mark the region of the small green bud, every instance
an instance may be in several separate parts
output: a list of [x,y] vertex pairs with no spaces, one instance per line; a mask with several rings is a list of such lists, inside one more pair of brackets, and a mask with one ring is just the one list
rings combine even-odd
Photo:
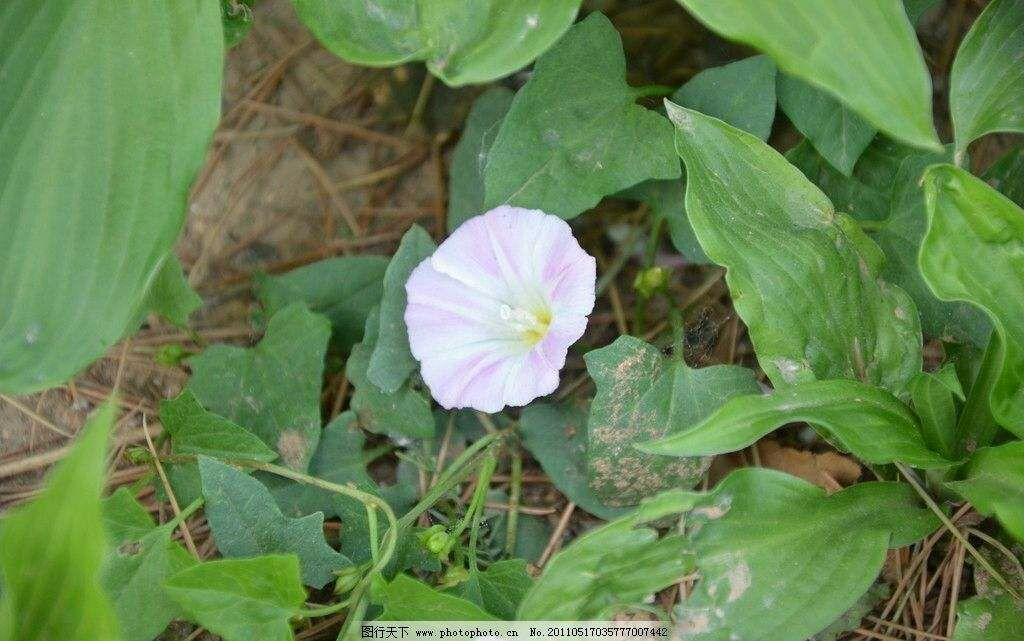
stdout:
[[438,587],[443,589],[455,586],[468,580],[469,578],[469,573],[466,568],[459,566],[450,566],[440,580]]
[[667,270],[661,267],[655,266],[641,271],[637,274],[633,284],[634,289],[643,297],[650,297],[656,292],[664,288],[667,283]]
[[368,568],[368,564],[363,564],[358,566],[349,566],[335,573],[337,577],[334,590],[335,594],[340,595],[344,595],[354,589],[361,579],[364,573]]
[[447,551],[450,544],[450,538],[443,525],[435,525],[418,535],[419,540],[424,547],[434,555],[440,555]]

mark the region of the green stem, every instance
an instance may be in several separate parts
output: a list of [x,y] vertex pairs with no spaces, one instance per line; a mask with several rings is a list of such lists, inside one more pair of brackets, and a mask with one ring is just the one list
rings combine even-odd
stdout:
[[452,534],[449,544],[449,548],[455,544],[468,525],[470,526],[469,557],[470,570],[477,570],[477,563],[476,546],[479,533],[479,527],[483,514],[486,497],[490,484],[490,480],[496,467],[497,460],[492,451],[483,460],[479,470],[476,487],[470,504],[464,516]]
[[517,445],[511,453],[511,473],[509,499],[510,508],[506,520],[506,530],[505,551],[510,556],[514,556],[517,533],[519,509],[519,505],[521,498],[523,464],[521,453]]
[[671,86],[654,84],[633,88],[634,95],[638,98],[649,97],[654,96],[659,97],[668,96],[675,92],[676,88]]
[[295,617],[300,618],[315,618],[329,616],[342,610],[351,605],[350,600],[346,600],[326,606],[321,607],[307,608],[299,609],[296,613]]
[[178,527],[201,507],[204,503],[204,499],[202,497],[195,499],[195,500],[179,512],[179,514],[165,525],[170,525],[172,530]]

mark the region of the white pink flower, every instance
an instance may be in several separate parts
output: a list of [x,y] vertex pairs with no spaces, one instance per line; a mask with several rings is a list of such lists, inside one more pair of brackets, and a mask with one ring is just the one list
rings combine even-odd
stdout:
[[470,408],[493,413],[507,406],[521,406],[556,389],[569,347],[582,336],[595,301],[596,261],[581,248],[564,219],[538,211],[502,205],[465,222],[413,271],[406,285],[408,304],[405,314],[412,354],[421,364],[422,375],[434,398],[445,408]]

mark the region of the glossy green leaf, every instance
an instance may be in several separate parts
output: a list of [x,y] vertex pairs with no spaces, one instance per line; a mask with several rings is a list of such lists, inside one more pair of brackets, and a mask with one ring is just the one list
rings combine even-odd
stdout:
[[428,233],[415,223],[404,235],[385,272],[382,296],[379,311],[380,318],[378,333],[368,364],[366,378],[384,392],[392,395],[399,389],[418,365],[410,350],[407,327],[404,318],[407,299],[405,285],[414,269],[424,260],[431,256],[436,249],[436,245]]
[[137,541],[154,529],[155,525],[153,519],[142,505],[135,499],[131,490],[123,486],[108,497],[102,500],[102,511],[105,530],[109,541],[116,546],[128,541]]
[[828,198],[774,150],[755,137],[702,114],[668,103],[669,115],[677,127],[676,146],[687,167],[686,208],[697,237],[710,258],[728,268],[726,277],[736,310],[747,324],[761,367],[777,388],[807,380],[840,378],[859,379],[899,392],[921,368],[921,332],[914,304],[905,293],[877,278],[883,258],[877,246],[846,215],[836,212]]
[[154,312],[178,326],[184,328],[188,326],[188,319],[191,314],[202,306],[202,300],[199,296],[189,285],[183,273],[181,264],[176,256],[172,252],[160,268],[149,290],[144,307]]
[[492,145],[485,170],[485,204],[489,208],[503,203],[540,210],[569,219],[596,205],[601,198],[651,178],[668,179],[680,176],[679,163],[672,152],[670,125],[662,116],[635,103],[640,93],[625,82],[625,61],[620,37],[610,21],[599,13],[595,13],[571,28],[561,40],[537,62],[533,76],[516,95]]
[[379,620],[424,621],[482,621],[497,619],[467,599],[442,592],[405,574],[399,574],[384,589],[380,597],[383,607]]
[[108,403],[99,409],[88,421],[71,452],[49,476],[45,490],[33,501],[6,514],[0,522],[0,574],[3,578],[0,612],[0,633],[7,629],[10,641],[119,641],[120,637],[112,603],[100,585],[101,566],[108,550],[100,499],[106,468],[106,442],[114,420],[114,404]]
[[300,580],[299,564],[295,555],[273,555],[246,559],[228,559],[204,562],[176,574],[164,584],[171,597],[181,605],[190,619],[227,641],[287,641],[293,638],[289,620],[302,606],[306,595]]
[[950,106],[958,153],[962,153],[972,141],[988,133],[1000,131],[1024,132],[1024,5],[1018,0],[992,0],[971,27],[960,46],[950,72]]
[[622,515],[626,510],[605,505],[589,486],[587,466],[587,412],[585,408],[569,403],[554,405],[543,403],[533,403],[523,409],[519,422],[519,429],[524,445],[537,460],[557,489],[582,509],[600,518],[611,519]]
[[989,315],[1000,338],[1001,354],[995,357],[1002,362],[990,393],[991,413],[1001,425],[1020,436],[1024,436],[1024,330],[1024,256],[1020,249],[1024,239],[1024,211],[981,180],[952,165],[936,165],[926,171],[924,178],[928,218],[928,228],[921,247],[919,264],[922,275],[937,297],[943,300],[959,300],[971,302]]
[[939,143],[932,122],[932,96],[929,75],[914,31],[899,0],[865,0],[837,3],[830,0],[678,0],[681,4],[712,30],[730,39],[745,42],[770,55],[781,70],[825,90],[850,107],[875,127],[895,138],[919,147],[936,149]]
[[[955,369],[950,363],[938,373],[922,372],[912,379],[908,389],[914,411],[919,418],[921,431],[925,443],[929,449],[947,458],[954,458],[957,453],[957,409],[955,397],[959,391],[959,399],[964,400],[963,393],[955,376]],[[952,384],[948,379],[951,372],[956,390],[951,389]]]
[[429,400],[425,394],[412,386],[411,381],[406,381],[393,393],[386,393],[369,380],[367,373],[379,334],[380,314],[374,311],[368,317],[362,342],[354,347],[346,366],[346,372],[355,389],[350,403],[351,409],[355,411],[362,427],[372,432],[417,438],[428,438],[434,435],[435,425]]
[[753,371],[739,366],[719,365],[697,369],[690,368],[678,354],[668,359],[656,348],[634,337],[620,336],[612,345],[585,354],[587,368],[597,387],[588,422],[588,464],[591,487],[599,498],[609,505],[633,505],[643,498],[672,487],[693,487],[700,479],[711,461],[699,458],[683,459],[640,452],[634,445],[662,437],[668,433],[696,424],[733,396],[760,391]]
[[276,276],[260,275],[256,277],[256,293],[263,305],[266,316],[271,317],[291,303],[303,302],[313,311],[325,315],[331,322],[333,344],[343,351],[347,351],[361,340],[366,319],[369,313],[379,302],[383,292],[383,277],[389,260],[381,256],[346,256],[327,259]]
[[850,176],[857,160],[875,136],[875,129],[841,102],[825,91],[795,77],[785,74],[778,74],[778,100],[780,106],[793,124],[828,162],[846,176]]
[[192,391],[186,389],[177,398],[160,401],[160,417],[162,425],[172,438],[173,451],[180,454],[199,455],[228,459],[248,459],[262,461],[271,461],[277,458],[277,453],[269,448],[259,437],[231,421],[205,410],[199,403]]
[[769,137],[776,112],[776,66],[767,56],[754,56],[718,67],[706,69],[697,74],[671,95],[672,102],[719,119],[765,140]]
[[350,564],[349,560],[328,546],[324,538],[323,527],[324,517],[322,513],[315,513],[299,519],[290,518],[283,515],[270,492],[258,481],[241,471],[208,457],[200,456],[199,463],[203,492],[206,499],[205,513],[218,549],[226,557],[251,557],[275,553],[295,553],[302,567],[303,582],[320,589],[334,578],[334,572]]
[[35,0],[8,0],[0,8],[0,62],[4,86],[0,100],[0,258],[0,392],[25,393],[57,385],[81,370],[129,331],[180,230],[185,214],[188,189],[219,119],[223,47],[218,5],[204,0],[184,0],[170,4],[157,0],[144,0],[127,4],[93,0],[70,0],[40,3]]
[[564,549],[552,557],[542,574],[522,601],[517,616],[518,620],[595,620],[608,617],[627,607],[641,603],[647,596],[676,582],[693,570],[694,560],[689,543],[684,536],[676,534],[660,538],[654,529],[637,526],[633,517],[627,516],[580,536]]
[[1019,206],[1024,208],[1024,145],[1007,153],[989,168],[982,177],[986,182],[1009,198]]
[[325,354],[330,333],[329,323],[323,316],[310,312],[302,303],[292,303],[273,316],[260,343],[248,349],[220,344],[212,346],[188,361],[194,373],[187,387],[203,405],[211,411],[249,429],[279,453],[284,465],[303,472],[316,447],[321,432],[320,397]]
[[978,596],[959,602],[957,606],[957,622],[951,641],[1017,641],[1024,627],[1024,607],[1008,595],[989,598]]
[[999,446],[982,448],[973,453],[963,473],[964,479],[946,484],[970,501],[979,512],[986,515],[995,515],[1006,530],[1020,541],[1024,542],[1024,441],[1013,441]]
[[802,383],[764,395],[741,396],[729,400],[702,421],[654,442],[639,445],[645,451],[676,456],[712,455],[740,450],[783,425],[803,421],[822,429],[845,449],[869,463],[881,464],[899,461],[920,468],[948,467],[953,463],[927,448],[918,419],[911,409],[885,390],[856,381],[840,379]]
[[450,233],[468,219],[485,211],[484,172],[491,148],[500,126],[512,103],[514,93],[505,87],[496,86],[489,89],[476,99],[467,118],[458,143],[452,154],[449,172],[447,228]]
[[558,39],[574,20],[581,0],[477,0],[469,3],[458,0],[377,0],[371,3],[353,0],[292,0],[299,16],[327,49],[348,61],[371,66],[388,66],[412,60],[424,60],[431,72],[451,86],[487,82],[510,74],[528,64]]
[[823,489],[786,474],[761,468],[743,468],[727,476],[687,518],[692,525],[695,556],[701,577],[692,596],[677,607],[677,635],[689,640],[800,641],[821,630],[846,611],[872,586],[885,560],[887,548],[904,546],[925,536],[941,525],[928,509],[918,506],[915,492],[906,484],[876,482],[860,483],[828,497]]
[[506,559],[492,564],[484,571],[470,571],[469,579],[456,587],[454,592],[480,606],[490,613],[500,618],[508,620],[514,619],[520,603],[533,584],[533,579],[527,571],[527,562],[522,559]]

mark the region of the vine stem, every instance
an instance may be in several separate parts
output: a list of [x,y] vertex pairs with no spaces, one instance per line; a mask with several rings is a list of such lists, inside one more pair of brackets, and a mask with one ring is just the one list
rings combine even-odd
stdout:
[[923,487],[909,468],[900,462],[894,462],[897,468],[931,510],[940,520],[948,531],[958,540],[981,567],[987,572],[1017,601],[1021,601],[1022,597],[996,569],[978,551],[943,511]]
[[511,452],[511,471],[509,501],[511,507],[506,519],[506,532],[505,549],[510,556],[514,556],[518,525],[519,508],[521,499],[523,464],[521,451],[517,445]]

